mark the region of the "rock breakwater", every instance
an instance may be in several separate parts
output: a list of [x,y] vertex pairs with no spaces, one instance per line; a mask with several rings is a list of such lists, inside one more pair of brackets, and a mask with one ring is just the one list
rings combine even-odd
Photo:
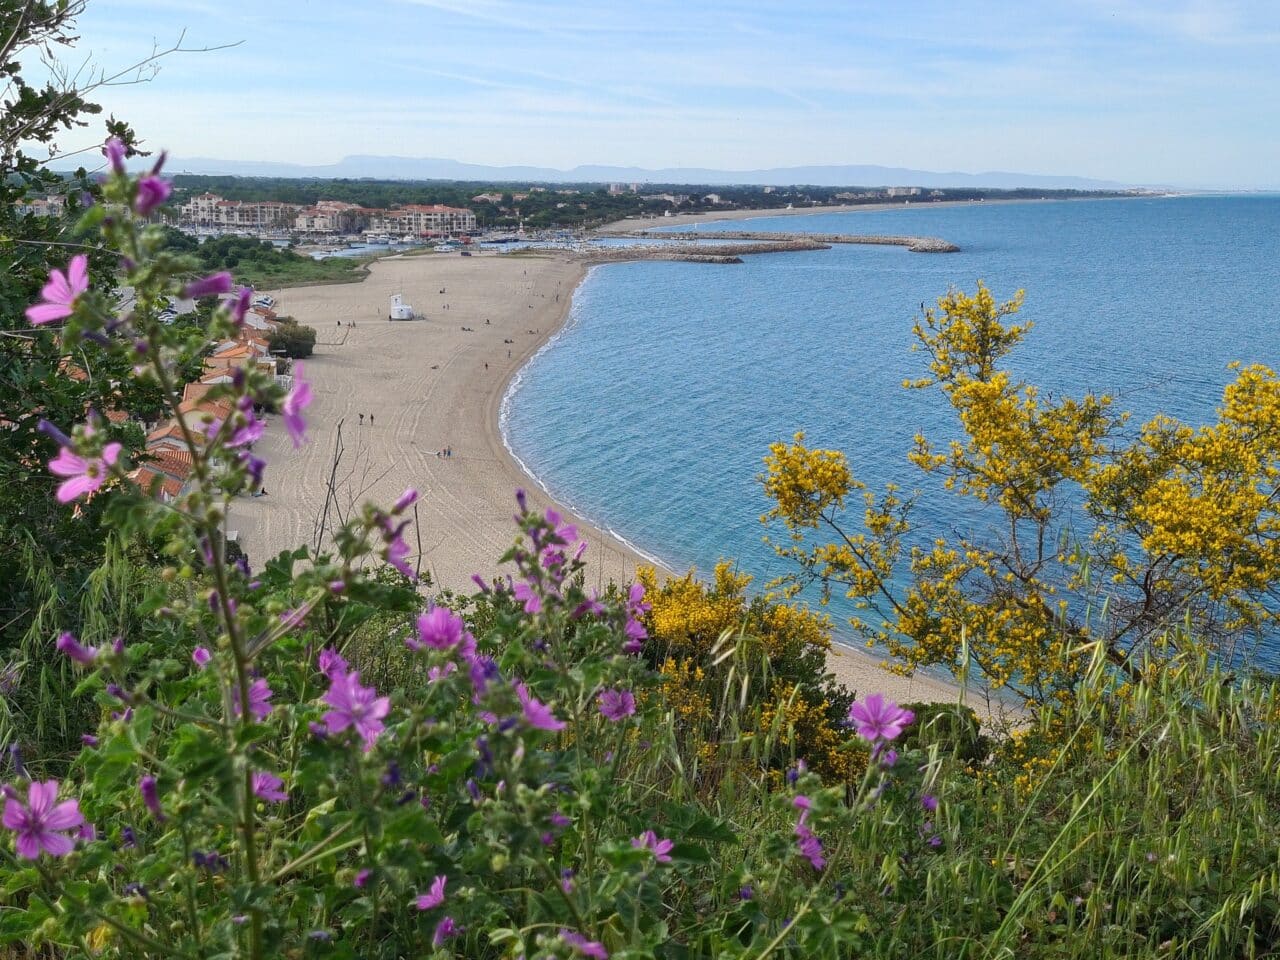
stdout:
[[895,235],[859,235],[837,234],[782,233],[747,231],[717,231],[713,232],[689,231],[658,232],[646,230],[633,231],[611,231],[597,234],[603,236],[673,240],[735,240],[764,242],[777,246],[787,243],[812,242],[825,245],[838,244],[860,244],[904,246],[909,252],[928,253],[941,253],[958,252],[960,248],[951,242],[935,237]]

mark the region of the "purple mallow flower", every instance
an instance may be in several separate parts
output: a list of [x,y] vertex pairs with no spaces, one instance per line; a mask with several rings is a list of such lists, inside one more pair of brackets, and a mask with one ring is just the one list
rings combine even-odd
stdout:
[[873,694],[867,697],[865,703],[856,702],[850,706],[848,713],[848,721],[855,726],[858,736],[872,743],[882,740],[891,741],[900,736],[904,728],[914,720],[914,714],[885,699],[882,694]]
[[278,803],[282,803],[288,800],[287,792],[282,789],[283,781],[278,777],[271,773],[263,771],[253,772],[252,779],[252,790],[255,796],[267,801]]
[[411,649],[420,650],[428,648],[444,651],[457,649],[462,657],[469,658],[475,651],[475,640],[465,628],[465,623],[462,618],[445,607],[438,606],[417,618],[417,640],[411,637],[405,642]]
[[634,715],[636,709],[634,695],[629,691],[606,690],[598,697],[599,711],[608,720],[618,722],[629,716]]
[[63,632],[58,638],[55,644],[56,649],[76,662],[83,665],[91,665],[96,658],[98,651],[94,648],[82,646],[74,635],[68,632]]
[[921,795],[920,803],[923,809],[927,812],[931,813],[936,811],[938,807],[938,802],[937,798],[929,794]]
[[521,581],[520,583],[515,584],[513,592],[515,599],[523,601],[525,613],[534,614],[540,612],[542,605],[541,596],[529,585]]
[[[271,714],[272,706],[269,702],[273,694],[266,679],[258,678],[250,684],[248,708],[250,715],[259,722],[264,720]],[[233,688],[233,706],[235,715],[239,717],[242,712],[240,700],[240,689],[238,685]]]
[[245,413],[245,423],[234,430],[225,445],[229,448],[233,449],[244,446],[250,446],[258,441],[264,433],[266,425],[264,421],[257,419],[251,410]]
[[822,870],[826,863],[822,845],[820,840],[807,825],[807,820],[812,807],[812,802],[808,796],[800,794],[793,798],[793,806],[801,811],[794,832],[799,852],[808,859],[815,870]]
[[186,286],[182,292],[184,297],[190,299],[198,299],[204,297],[229,293],[233,284],[232,275],[228,272],[222,271],[196,280]]
[[651,605],[643,601],[645,593],[644,587],[641,583],[637,582],[631,585],[626,603],[626,619],[624,630],[627,639],[623,647],[624,652],[632,654],[640,652],[643,648],[643,642],[648,636],[647,631],[641,622],[639,618],[651,610]]
[[566,726],[565,722],[556,719],[550,707],[533,697],[524,683],[517,681],[514,688],[521,703],[523,716],[526,723],[535,728],[550,731],[559,731]]
[[303,366],[300,362],[296,367],[292,386],[281,407],[282,418],[296,449],[306,441],[305,433],[306,425],[301,412],[312,403],[313,397],[310,385],[303,379],[304,371]]
[[601,942],[588,940],[584,935],[565,929],[560,929],[560,935],[564,942],[574,950],[577,954],[599,960],[609,960],[609,955]]
[[471,659],[469,667],[469,676],[473,689],[473,702],[478,703],[490,684],[499,677],[499,667],[493,659],[484,655],[477,655]]
[[371,876],[372,872],[369,868],[363,868],[357,872],[353,881],[353,885],[358,889],[363,889],[367,884]]
[[447,881],[447,877],[443,875],[437,875],[427,893],[418,895],[415,899],[414,904],[419,911],[427,911],[441,906],[445,900],[445,888]]
[[126,149],[120,138],[112,137],[104,143],[103,153],[107,158],[112,171],[116,174],[121,174],[125,172],[124,162],[126,155]]
[[76,299],[88,290],[87,255],[79,254],[71,259],[65,273],[55,269],[50,271],[49,279],[41,291],[41,302],[27,308],[25,314],[30,324],[39,325],[70,316],[73,312]]
[[443,679],[456,671],[457,667],[453,661],[449,661],[442,666],[438,665],[428,668],[428,680],[431,682],[436,682]]
[[163,820],[164,816],[158,795],[157,782],[154,776],[147,775],[141,778],[139,785],[140,792],[144,803],[150,813],[158,820]]
[[23,804],[15,788],[5,787],[6,799],[2,819],[3,826],[16,833],[16,849],[19,856],[25,859],[36,859],[42,851],[58,858],[71,852],[75,842],[68,832],[78,830],[85,822],[78,808],[78,802],[73,799],[57,803],[58,781],[49,780],[44,782],[33,781],[29,784],[27,802]]
[[65,447],[48,465],[48,469],[56,476],[67,478],[58,488],[56,495],[57,500],[64,504],[96,491],[103,485],[122,450],[122,444],[113,441],[105,446],[101,457],[80,457]]
[[349,671],[349,663],[332,648],[326,648],[318,655],[318,666],[322,674],[332,680],[339,676],[345,676]]
[[359,686],[359,671],[330,676],[331,686],[322,700],[333,709],[324,714],[323,720],[328,734],[336,734],[350,727],[355,729],[363,740],[365,753],[371,750],[380,733],[384,730],[383,720],[389,712],[389,697],[377,697],[375,688]]
[[822,870],[826,863],[823,853],[823,848],[820,840],[808,827],[803,817],[797,824],[794,831],[797,839],[797,845],[800,853],[808,859],[815,870]]
[[227,301],[225,305],[230,311],[233,323],[237,326],[242,326],[250,306],[254,288],[247,286],[241,286],[232,300]]
[[392,507],[392,514],[399,514],[412,505],[418,500],[419,494],[417,490],[411,488],[405,490]]
[[653,854],[656,861],[660,863],[671,863],[670,851],[674,848],[673,840],[658,838],[654,830],[648,830],[638,837],[632,838],[631,843],[632,848],[650,850]]
[[448,939],[457,936],[460,930],[453,918],[448,915],[438,922],[434,930],[432,941],[433,946],[438,948]]
[[137,185],[137,191],[134,203],[134,209],[139,216],[147,216],[157,207],[163,204],[171,194],[172,187],[168,182],[157,176],[149,175],[141,178]]
[[192,653],[192,658],[193,662],[198,668],[203,669],[210,662],[212,655],[210,651],[204,647],[196,647]]

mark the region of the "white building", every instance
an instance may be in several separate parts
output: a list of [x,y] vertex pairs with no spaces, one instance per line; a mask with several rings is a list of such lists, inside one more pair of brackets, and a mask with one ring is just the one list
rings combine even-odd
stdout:
[[243,201],[227,200],[216,194],[206,193],[192,198],[180,207],[181,218],[185,221],[199,226],[239,228],[245,227],[260,228],[291,227],[300,206],[273,201]]
[[408,234],[418,237],[435,237],[456,236],[473,233],[476,229],[476,218],[472,210],[437,205],[408,205],[391,210],[375,212],[371,217],[369,230],[374,233],[396,236]]

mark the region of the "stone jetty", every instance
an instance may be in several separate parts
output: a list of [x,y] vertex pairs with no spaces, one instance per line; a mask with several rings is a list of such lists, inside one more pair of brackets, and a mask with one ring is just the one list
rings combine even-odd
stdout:
[[741,263],[741,257],[745,255],[786,252],[799,252],[830,249],[830,244],[801,235],[779,242],[743,242],[737,243],[686,245],[668,243],[592,249],[577,255],[585,263],[601,263],[643,260],[656,260],[719,264]]
[[864,244],[904,246],[909,252],[928,253],[943,253],[958,252],[960,248],[948,241],[935,237],[879,235],[818,234],[799,233],[736,231],[684,231],[658,232],[647,230],[633,231],[609,231],[596,234],[602,236],[672,240],[734,240],[764,242],[778,246],[785,243],[810,242],[827,245],[838,244]]

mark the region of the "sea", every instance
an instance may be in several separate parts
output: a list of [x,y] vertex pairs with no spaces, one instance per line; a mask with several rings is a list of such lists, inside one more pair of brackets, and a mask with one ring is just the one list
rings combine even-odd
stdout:
[[[1194,424],[1210,421],[1236,361],[1280,365],[1280,195],[1194,196],[1056,202],[982,203],[721,221],[698,226],[709,237],[722,230],[927,235],[957,243],[959,254],[916,254],[894,246],[841,245],[822,251],[747,256],[739,266],[647,261],[596,266],[577,291],[566,326],[518,373],[502,406],[506,444],[552,497],[671,569],[709,572],[720,558],[730,558],[760,586],[793,568],[765,544],[761,514],[770,508],[758,480],[769,445],[803,430],[810,445],[845,451],[854,475],[875,491],[891,480],[921,495],[913,520],[924,535],[981,532],[993,519],[973,504],[941,491],[905,459],[917,432],[942,442],[956,435],[954,415],[938,391],[905,390],[902,382],[925,374],[926,358],[913,350],[912,322],[951,287],[972,292],[982,279],[1000,300],[1026,290],[1020,320],[1035,324],[1006,366],[1053,396],[1106,391],[1139,422],[1161,412]],[[1260,666],[1280,670],[1280,636],[1263,637],[1256,656]],[[837,601],[830,606],[840,642],[855,642],[843,620],[852,608]]]

